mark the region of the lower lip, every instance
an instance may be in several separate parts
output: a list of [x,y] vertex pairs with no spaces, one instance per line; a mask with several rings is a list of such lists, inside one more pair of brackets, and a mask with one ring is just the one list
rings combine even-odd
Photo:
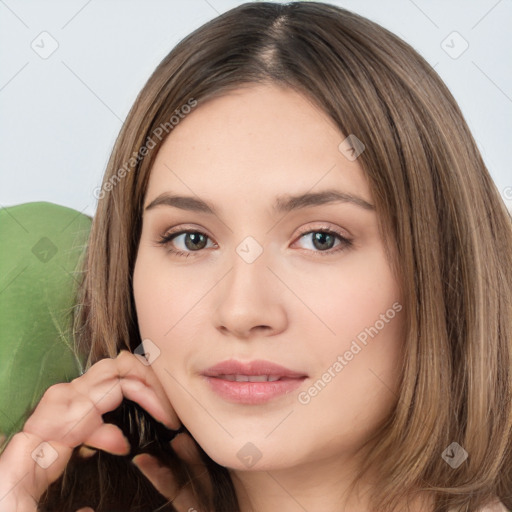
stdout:
[[235,403],[255,405],[265,403],[275,398],[289,393],[298,388],[304,381],[306,377],[284,379],[272,382],[244,382],[230,381],[219,378],[209,376],[205,377],[212,389],[216,393],[226,400]]

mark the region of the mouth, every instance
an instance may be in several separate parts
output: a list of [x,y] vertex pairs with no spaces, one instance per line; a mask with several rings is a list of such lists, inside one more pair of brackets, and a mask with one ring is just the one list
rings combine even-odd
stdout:
[[219,375],[215,378],[219,378],[224,380],[240,382],[274,382],[283,378],[275,375]]
[[305,372],[296,371],[266,360],[255,360],[247,362],[243,362],[231,359],[219,363],[209,368],[203,372],[203,375],[211,377],[227,377],[236,376],[245,377],[262,377],[276,378],[275,380],[282,378],[294,379],[308,376]]
[[296,371],[268,361],[256,360],[245,363],[234,360],[229,360],[220,363],[206,370],[202,374],[208,383],[211,390],[225,400],[234,403],[253,405],[262,404],[289,393],[301,385],[308,376],[303,372]]

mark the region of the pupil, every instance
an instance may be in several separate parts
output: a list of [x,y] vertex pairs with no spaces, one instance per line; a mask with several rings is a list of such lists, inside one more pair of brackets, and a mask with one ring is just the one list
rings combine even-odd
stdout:
[[[187,248],[187,249],[192,250],[200,249],[204,247],[206,245],[206,241],[204,236],[200,233],[188,233],[186,236],[185,240],[185,244]],[[203,238],[203,244],[201,245],[200,239]],[[193,244],[199,244],[200,246],[199,248],[198,246]],[[189,243],[190,239],[193,242]]]
[[328,249],[332,248],[332,242],[334,242],[334,236],[328,233],[319,232],[315,233],[314,232],[313,242],[314,246],[318,249]]

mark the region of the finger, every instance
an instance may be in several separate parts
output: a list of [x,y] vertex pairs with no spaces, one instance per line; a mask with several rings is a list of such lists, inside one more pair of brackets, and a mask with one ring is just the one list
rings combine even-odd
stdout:
[[98,450],[90,448],[86,445],[82,445],[79,449],[78,452],[78,456],[82,458],[88,458],[96,454]]
[[[82,376],[72,381],[77,390],[83,394],[87,395],[103,409],[112,410],[109,394],[113,391],[112,387],[118,381],[123,381],[127,379],[134,382],[139,381],[144,384],[144,393],[140,395],[136,393],[133,398],[138,402],[142,400],[146,405],[140,404],[160,421],[170,428],[177,430],[181,424],[160,382],[150,366],[146,366],[134,355],[124,349],[115,359],[107,358],[101,360],[96,363]],[[147,397],[148,389],[151,389],[151,397]],[[90,393],[92,388],[95,394]],[[130,389],[134,389],[132,384]]]
[[[125,395],[140,402],[161,420],[165,419],[163,410],[154,392],[140,381],[134,381],[129,379],[125,381],[115,378],[113,383],[103,383],[96,386],[92,385],[89,391],[90,395],[84,395],[72,384],[62,383],[52,386],[46,391],[35,410],[25,423],[22,431],[36,435],[43,440],[58,440],[70,448],[84,444],[89,444],[93,447],[118,454],[126,454],[128,443],[120,429],[112,425],[106,427],[101,415],[117,407]],[[100,399],[95,402],[92,400],[99,395]],[[108,388],[106,393],[103,388],[106,384]]]
[[146,453],[135,456],[132,460],[133,464],[137,467],[152,484],[163,496],[170,500],[174,499],[177,495],[179,490],[175,482],[175,478],[170,468],[161,465],[158,459]]
[[[88,386],[86,382],[72,381],[73,388],[80,394],[87,397],[100,416],[116,408],[122,402],[123,398],[127,398],[138,403],[156,419],[170,429],[178,429],[180,424],[176,423],[177,417],[175,412],[169,413],[169,409],[158,395],[155,390],[139,379],[130,375],[125,377],[114,376],[109,380],[98,383]],[[164,398],[168,403],[168,397]]]
[[[120,383],[123,395],[131,400],[136,402],[156,419],[170,429],[177,430],[181,425],[174,410],[169,413],[169,409],[155,391],[155,390],[141,381],[130,378],[124,378],[119,381]],[[169,403],[167,396],[165,400]]]
[[[70,384],[62,383],[51,386],[47,389],[33,413],[24,424],[23,431],[34,434],[45,440],[57,440],[61,443],[71,448],[79,445],[97,428],[103,424],[102,418],[95,409],[89,398],[76,392]],[[121,401],[123,395],[119,392]]]
[[[122,432],[117,426],[104,423],[98,410],[88,397],[75,392],[69,384],[61,384],[48,389],[33,414],[26,422],[23,428],[23,432],[35,434],[43,440],[57,440],[61,443],[71,448],[85,443],[95,448],[122,455],[126,454],[130,447]],[[123,395],[119,385],[117,401],[121,402]],[[54,418],[59,418],[58,423]]]
[[[167,498],[172,499],[177,495],[179,490],[174,481],[174,477],[170,468],[161,464],[159,460],[155,457],[146,453],[142,453],[134,457],[132,461],[152,483],[158,491]],[[212,489],[210,479],[207,469],[203,463],[195,442],[190,435],[183,433],[176,436],[171,442],[172,447],[176,453],[187,465],[192,475],[193,480],[197,481],[205,489],[210,493]]]
[[184,432],[175,436],[173,440],[171,441],[171,445],[174,450],[183,461],[190,465],[199,465],[203,466],[201,458],[195,442],[189,434]]
[[171,428],[176,430],[180,428],[182,425],[160,381],[150,365],[145,364],[141,361],[147,361],[142,357],[137,357],[133,354],[127,351],[122,351],[116,359],[117,364],[120,368],[120,374],[132,376],[134,374],[155,392],[166,412],[172,420]]
[[92,508],[88,507],[84,507],[86,508],[82,508],[76,511],[77,512],[95,512]]
[[118,455],[127,455],[130,451],[131,447],[128,441],[119,428],[113,424],[105,423],[94,431],[83,443],[89,447],[99,449]]
[[162,466],[158,459],[146,453],[140,454],[133,458],[132,461],[157,490],[161,494],[166,498],[171,501],[176,510],[180,511],[199,510],[200,505],[194,494],[190,485],[186,485],[180,489],[175,482],[175,478],[171,470],[166,466]]
[[125,396],[138,402],[159,420],[170,425],[172,418],[166,414],[159,400],[154,391],[139,380],[129,379],[120,379],[118,375],[109,382],[101,381],[101,376],[99,384],[91,382],[84,390],[84,383],[78,379],[69,384],[61,383],[51,386],[44,394],[35,410],[25,423],[22,431],[33,434],[44,440],[56,440],[70,448],[84,444],[89,444],[94,447],[115,453],[126,454],[127,442],[121,431],[112,427],[104,427],[102,414],[118,407]]
[[153,388],[150,387],[136,377],[129,376],[122,378],[117,375],[113,375],[109,380],[93,383],[77,380],[71,382],[72,387],[78,394],[87,398],[90,402],[90,410],[94,408],[96,413],[100,416],[118,407],[121,403],[123,398],[127,398],[138,403],[156,419],[165,425],[169,428],[174,428],[176,416],[174,412],[171,415]]
[[26,494],[38,500],[48,486],[58,478],[64,469],[72,453],[72,449],[56,441],[45,442],[39,436],[24,432],[19,432],[14,435],[4,451],[0,460],[0,473],[2,477],[0,481],[0,491],[3,486],[16,484],[23,480],[23,486],[22,495]]

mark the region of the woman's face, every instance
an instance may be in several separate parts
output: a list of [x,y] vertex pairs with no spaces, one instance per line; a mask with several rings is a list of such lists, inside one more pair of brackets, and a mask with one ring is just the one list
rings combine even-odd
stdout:
[[385,419],[396,401],[403,342],[403,316],[399,287],[387,261],[367,180],[355,155],[339,144],[345,139],[328,116],[295,91],[260,85],[244,88],[202,104],[180,121],[162,146],[153,166],[144,205],[143,228],[135,267],[133,284],[140,332],[153,367],[183,423],[210,457],[220,464],[235,469],[276,469],[323,461],[347,461]]

